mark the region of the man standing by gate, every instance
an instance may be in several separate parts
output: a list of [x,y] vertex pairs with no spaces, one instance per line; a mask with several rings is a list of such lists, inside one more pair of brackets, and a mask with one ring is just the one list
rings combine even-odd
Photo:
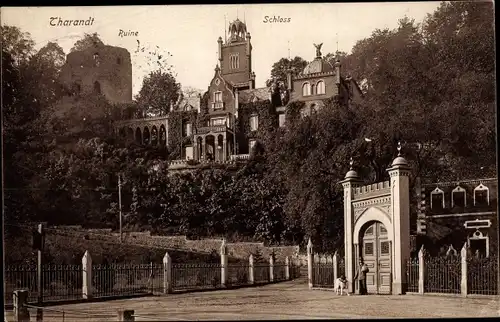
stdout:
[[359,281],[359,289],[360,295],[366,295],[367,293],[366,279],[366,275],[369,271],[368,267],[365,265],[362,259],[360,259],[359,265],[355,275],[354,279]]

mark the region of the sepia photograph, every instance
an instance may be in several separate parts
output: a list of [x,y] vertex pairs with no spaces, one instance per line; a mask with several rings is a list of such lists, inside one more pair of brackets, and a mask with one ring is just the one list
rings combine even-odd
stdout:
[[1,7],[1,77],[3,285],[4,321],[154,321],[449,318],[500,317],[500,275],[495,28],[494,1],[455,1],[290,3]]

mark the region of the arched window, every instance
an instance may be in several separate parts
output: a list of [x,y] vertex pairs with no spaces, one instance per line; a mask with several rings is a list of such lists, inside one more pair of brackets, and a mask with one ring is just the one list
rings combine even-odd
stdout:
[[302,89],[302,95],[305,96],[310,96],[311,94],[311,87],[309,83],[310,82],[307,82],[303,84]]
[[97,80],[94,84],[94,92],[97,94],[101,94],[101,87],[99,82]]
[[230,69],[238,69],[239,67],[239,53],[235,53],[230,55]]
[[316,86],[316,92],[318,95],[325,94],[325,85],[324,81],[321,80],[320,82],[319,80]]
[[99,55],[98,53],[94,53],[93,55],[94,63],[95,66],[99,66]]

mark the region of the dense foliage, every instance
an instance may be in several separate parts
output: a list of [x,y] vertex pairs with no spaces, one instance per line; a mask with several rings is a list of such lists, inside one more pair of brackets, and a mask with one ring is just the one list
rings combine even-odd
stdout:
[[[2,89],[4,114],[5,222],[42,220],[51,222],[116,227],[118,223],[118,173],[122,178],[122,208],[125,226],[130,229],[145,229],[201,236],[233,236],[276,243],[303,243],[310,236],[319,249],[332,250],[340,247],[343,239],[343,212],[339,182],[348,170],[348,160],[353,155],[360,175],[370,181],[387,179],[386,169],[396,154],[396,142],[403,141],[403,152],[415,170],[414,174],[431,181],[495,176],[495,97],[493,5],[486,2],[454,2],[442,4],[421,26],[404,17],[396,30],[375,30],[370,37],[359,41],[348,56],[341,52],[344,69],[361,83],[366,100],[349,108],[339,106],[332,100],[325,103],[325,108],[309,117],[299,118],[301,103],[290,104],[285,128],[276,128],[277,119],[268,103],[256,103],[242,106],[239,127],[248,128],[248,114],[259,114],[259,131],[251,134],[260,141],[255,156],[245,167],[234,173],[221,169],[204,170],[186,174],[167,173],[167,160],[179,158],[182,139],[181,119],[193,121],[191,114],[173,114],[168,150],[126,145],[114,140],[110,123],[120,117],[139,115],[141,109],[113,107],[100,97],[62,97],[57,78],[62,52],[55,43],[36,52],[29,35],[13,27],[2,26]],[[168,84],[164,93],[156,93],[150,85],[154,80],[152,75],[141,92],[144,105],[158,111],[178,94],[178,84],[170,77],[161,78],[156,84]],[[282,60],[273,67],[272,79],[283,79],[283,66],[289,62]],[[298,67],[304,65],[300,59],[296,59]],[[29,85],[34,81],[45,86]]]

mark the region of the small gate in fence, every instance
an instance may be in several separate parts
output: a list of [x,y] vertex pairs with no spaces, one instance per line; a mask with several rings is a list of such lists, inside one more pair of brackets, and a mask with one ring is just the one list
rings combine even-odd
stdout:
[[345,266],[344,259],[339,257],[337,254],[332,255],[324,254],[314,254],[313,257],[313,267],[312,286],[322,288],[333,288],[335,283],[335,279],[339,277],[345,276]]

